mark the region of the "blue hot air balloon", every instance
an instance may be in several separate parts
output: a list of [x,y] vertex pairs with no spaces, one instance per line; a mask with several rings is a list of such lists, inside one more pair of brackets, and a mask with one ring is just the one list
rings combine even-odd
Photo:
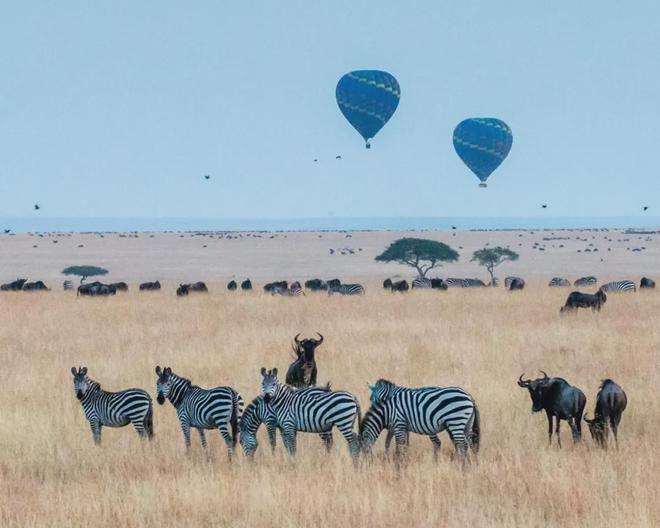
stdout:
[[458,124],[453,133],[453,144],[457,154],[468,167],[480,180],[479,187],[487,187],[486,181],[493,171],[502,163],[509,153],[511,148],[513,139],[510,127],[501,120],[494,118],[469,118]]
[[370,148],[369,140],[374,137],[393,115],[398,105],[400,97],[400,86],[395,77],[386,72],[376,70],[352,71],[344,76],[339,80],[336,89],[336,95],[337,103],[342,113],[349,122],[360,134],[366,142],[366,148]]

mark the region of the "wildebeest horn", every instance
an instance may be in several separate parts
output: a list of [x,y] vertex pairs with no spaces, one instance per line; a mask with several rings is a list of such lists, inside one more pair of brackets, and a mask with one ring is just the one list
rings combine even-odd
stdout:
[[538,372],[540,372],[544,375],[544,379],[548,379],[549,377],[545,371],[541,370]]
[[318,331],[317,334],[318,335],[320,339],[314,341],[317,346],[319,345],[323,342],[324,338]]
[[517,382],[520,387],[525,387],[527,386],[529,382],[522,379],[524,374],[524,373],[520,375],[518,382]]
[[295,340],[296,344],[299,344],[300,343],[299,339],[298,339],[300,335],[300,333],[299,333],[294,337],[294,342]]

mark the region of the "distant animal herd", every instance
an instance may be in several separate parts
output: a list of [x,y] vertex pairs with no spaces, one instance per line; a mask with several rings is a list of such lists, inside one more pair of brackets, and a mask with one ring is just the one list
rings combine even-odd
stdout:
[[[317,385],[318,370],[314,352],[324,341],[324,337],[300,339],[299,333],[292,341],[296,359],[290,364],[283,383],[278,376],[278,369],[261,369],[261,392],[245,408],[243,398],[234,388],[226,386],[204,389],[168,367],[155,366],[156,401],[162,406],[168,399],[175,409],[180,424],[186,449],[191,448],[191,429],[197,429],[202,447],[207,448],[206,431],[217,429],[226,444],[230,458],[239,443],[245,456],[252,458],[258,447],[257,432],[261,425],[265,425],[271,450],[276,450],[276,437],[279,430],[286,452],[292,457],[297,453],[297,433],[317,433],[327,450],[332,449],[334,428],[342,434],[355,463],[361,455],[369,456],[377,439],[387,429],[385,451],[389,449],[391,439],[395,440],[397,462],[406,453],[410,432],[429,437],[436,459],[441,445],[438,434],[447,430],[458,460],[465,463],[478,454],[481,440],[479,407],[473,396],[460,387],[405,387],[381,378],[370,385],[370,407],[363,416],[358,398],[350,392]],[[583,392],[560,377],[551,377],[541,370],[542,378],[517,380],[518,386],[529,391],[533,412],[546,412],[550,445],[554,433],[561,448],[560,422],[567,421],[575,443],[581,441],[583,420],[588,424],[592,438],[599,447],[607,448],[610,430],[618,448],[618,430],[627,402],[626,392],[611,379],[603,380],[597,393],[593,419],[584,414],[586,398]],[[131,424],[140,436],[151,439],[154,435],[152,398],[146,390],[133,388],[109,393],[89,376],[87,367],[72,368],[74,392],[81,404],[95,443],[100,444],[102,427],[120,427]]]

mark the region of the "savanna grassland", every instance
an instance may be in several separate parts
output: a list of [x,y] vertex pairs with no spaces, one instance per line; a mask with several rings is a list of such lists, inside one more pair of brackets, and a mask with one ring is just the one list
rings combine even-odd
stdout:
[[[3,366],[0,399],[0,527],[153,526],[299,527],[304,526],[660,526],[660,463],[658,457],[660,360],[660,293],[612,294],[601,313],[558,317],[567,290],[551,290],[539,282],[530,284],[524,292],[450,290],[393,295],[370,283],[364,297],[345,298],[311,294],[299,299],[272,298],[256,292],[228,294],[220,284],[211,284],[211,294],[177,299],[170,284],[162,293],[131,293],[105,299],[77,299],[72,292],[0,294],[0,352]],[[275,456],[270,453],[262,427],[256,463],[248,463],[240,452],[230,464],[220,435],[211,433],[209,455],[204,454],[193,431],[193,451],[187,457],[173,406],[155,404],[155,365],[168,366],[202,386],[233,385],[247,402],[260,392],[260,367],[278,367],[283,372],[291,360],[291,338],[298,332],[323,332],[326,341],[318,351],[319,382],[332,381],[333,387],[354,392],[367,410],[369,382],[383,376],[405,385],[459,385],[473,394],[481,409],[482,441],[478,462],[464,469],[451,459],[452,447],[444,432],[442,460],[435,464],[427,438],[413,438],[408,463],[398,471],[383,455],[383,439],[378,442],[374,463],[354,469],[343,440],[337,433],[334,451],[327,456],[317,435],[300,435],[298,458],[291,464],[279,444]],[[600,378],[612,377],[626,389],[630,401],[620,429],[620,451],[596,449],[585,426],[583,444],[573,446],[567,424],[562,424],[563,449],[548,447],[545,415],[532,413],[528,394],[514,383],[520,374],[533,375],[541,368],[584,389],[591,415]],[[154,396],[156,438],[150,443],[140,440],[131,428],[103,429],[103,446],[96,447],[72,387],[70,366],[85,365],[106,391],[141,386]]]

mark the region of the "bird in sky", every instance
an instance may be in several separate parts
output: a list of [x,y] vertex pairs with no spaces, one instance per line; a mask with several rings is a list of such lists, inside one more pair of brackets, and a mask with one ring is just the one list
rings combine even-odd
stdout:
[[40,210],[40,206],[38,204],[34,204],[34,210]]
[[312,161],[317,162],[318,162],[318,159],[316,158]]
[[210,178],[210,175],[206,174],[208,175],[204,175],[204,179],[207,180],[211,179]]
[[339,160],[342,159],[341,155],[337,155],[335,159]]
[[547,204],[542,204],[542,208],[545,209],[547,208]]
[[647,206],[643,206],[643,211],[647,211],[649,207]]
[[11,232],[11,229],[4,229],[4,233],[7,234]]

